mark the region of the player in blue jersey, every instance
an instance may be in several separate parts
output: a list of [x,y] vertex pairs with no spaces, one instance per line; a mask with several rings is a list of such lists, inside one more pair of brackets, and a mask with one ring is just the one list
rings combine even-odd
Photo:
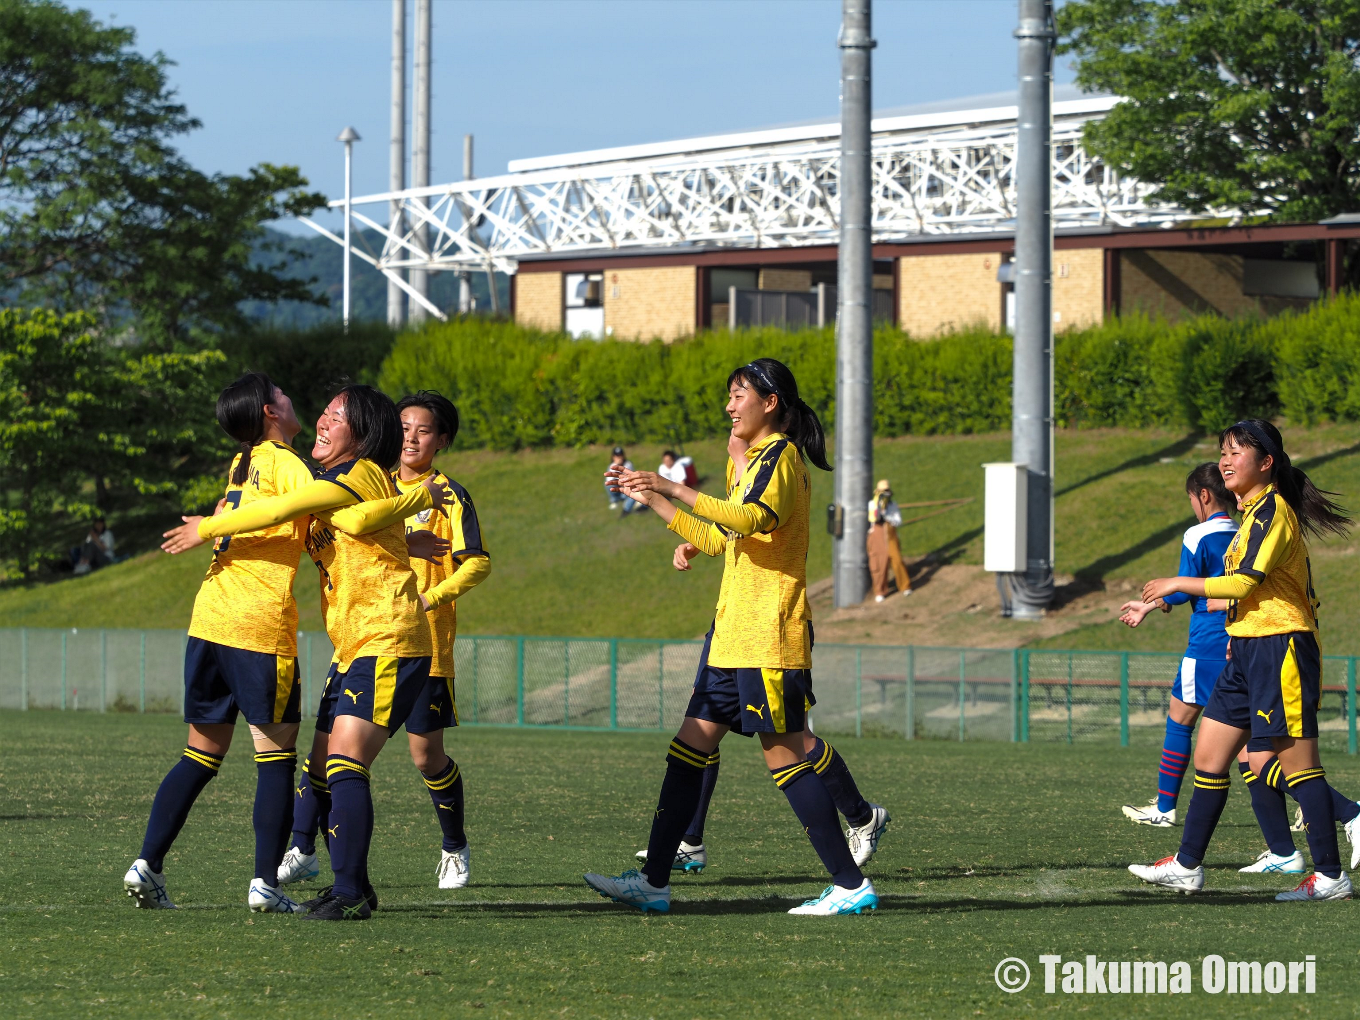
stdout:
[[[1154,608],[1169,612],[1176,605],[1191,603],[1188,643],[1172,688],[1157,782],[1157,795],[1148,806],[1123,805],[1123,814],[1136,823],[1164,827],[1175,825],[1177,800],[1190,758],[1193,731],[1227,657],[1226,604],[1218,599],[1213,606],[1207,598],[1175,593],[1149,604],[1138,600],[1123,604],[1121,621],[1136,628]],[[1236,508],[1236,500],[1226,488],[1216,463],[1203,463],[1191,471],[1186,480],[1186,492],[1197,523],[1184,533],[1178,576],[1217,577],[1224,573],[1224,554],[1238,528],[1230,515]]]

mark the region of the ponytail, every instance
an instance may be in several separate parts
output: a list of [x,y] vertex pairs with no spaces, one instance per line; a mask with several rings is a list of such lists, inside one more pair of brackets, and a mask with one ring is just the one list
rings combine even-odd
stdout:
[[226,387],[219,396],[216,405],[217,422],[227,434],[239,443],[240,453],[230,477],[230,484],[241,485],[248,479],[252,448],[263,439],[265,426],[264,405],[273,403],[276,387],[265,373],[251,372],[243,375]]
[[739,380],[765,398],[775,394],[779,400],[781,431],[789,437],[805,460],[825,471],[833,470],[826,458],[826,443],[824,429],[815,411],[799,396],[797,384],[791,371],[782,363],[772,358],[758,358],[731,373],[728,380],[728,387]]
[[1304,471],[1294,466],[1284,449],[1281,435],[1274,425],[1264,419],[1238,421],[1220,434],[1220,447],[1230,440],[1241,446],[1258,450],[1258,461],[1268,454],[1274,461],[1270,477],[1285,502],[1293,509],[1303,528],[1317,538],[1329,534],[1344,536],[1353,522],[1344,508],[1330,499],[1338,493],[1318,489]]

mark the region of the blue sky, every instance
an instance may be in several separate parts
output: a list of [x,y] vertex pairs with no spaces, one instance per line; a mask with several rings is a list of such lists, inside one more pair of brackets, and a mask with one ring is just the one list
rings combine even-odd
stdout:
[[[690,136],[837,115],[839,58],[836,43],[840,12],[839,0],[434,0],[433,182],[460,179],[462,135],[476,135],[476,172],[483,176],[503,172],[508,159]],[[175,63],[170,80],[203,127],[180,141],[181,150],[203,170],[240,173],[258,162],[298,165],[318,190],[338,197],[342,188],[342,146],[333,139],[349,123],[363,138],[355,147],[355,193],[386,191],[391,6],[389,0],[95,0],[81,4],[102,20],[135,27],[141,51],[162,51]],[[874,5],[874,96],[877,109],[1015,88],[1015,0],[878,0]],[[1060,63],[1056,78],[1064,83],[1073,77]]]

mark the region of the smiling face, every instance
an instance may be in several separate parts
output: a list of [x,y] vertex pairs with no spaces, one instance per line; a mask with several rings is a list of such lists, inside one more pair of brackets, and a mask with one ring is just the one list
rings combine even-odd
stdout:
[[754,388],[748,387],[746,379],[738,377],[729,388],[729,400],[725,410],[732,421],[732,435],[750,444],[776,430],[779,398],[774,394],[763,398]]
[[317,436],[311,455],[323,468],[329,468],[355,458],[358,444],[352,435],[347,417],[344,396],[338,395],[333,398],[319,417],[316,428]]
[[1219,463],[1219,468],[1227,488],[1242,501],[1250,498],[1269,483],[1274,458],[1253,447],[1243,446],[1230,436],[1222,446]]
[[414,472],[413,477],[428,471],[435,455],[449,445],[448,435],[439,432],[435,417],[431,411],[422,407],[407,407],[401,413],[403,439],[401,455],[401,466],[409,472]]

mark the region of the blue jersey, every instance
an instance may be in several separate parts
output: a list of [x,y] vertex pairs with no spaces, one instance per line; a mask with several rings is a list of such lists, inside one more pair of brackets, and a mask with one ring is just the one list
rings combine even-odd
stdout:
[[[1179,576],[1208,578],[1221,576],[1225,574],[1224,555],[1238,528],[1226,513],[1219,512],[1185,531],[1180,560]],[[1171,606],[1191,602],[1192,609],[1186,658],[1224,660],[1227,652],[1226,612],[1210,612],[1206,610],[1207,599],[1201,596],[1193,597],[1179,592],[1164,597],[1164,602]]]

